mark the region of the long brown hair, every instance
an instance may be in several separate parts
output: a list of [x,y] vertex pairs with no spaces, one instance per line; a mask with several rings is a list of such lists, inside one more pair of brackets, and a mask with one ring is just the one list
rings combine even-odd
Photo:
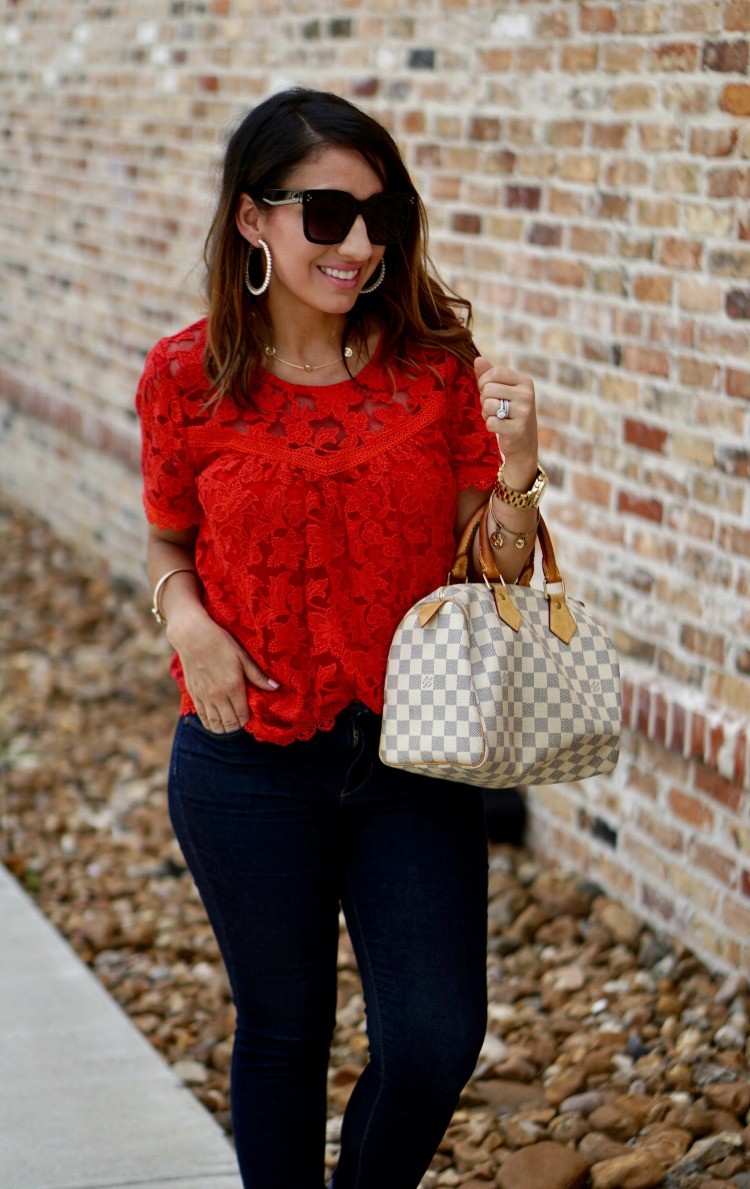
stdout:
[[263,357],[263,345],[272,339],[266,299],[249,295],[243,280],[248,245],[236,227],[235,216],[240,197],[248,193],[259,206],[265,189],[284,188],[289,173],[304,160],[332,145],[358,151],[376,172],[386,190],[414,193],[417,211],[403,240],[386,249],[387,265],[385,280],[371,295],[361,295],[347,316],[341,351],[351,341],[364,348],[367,327],[375,323],[382,328],[381,351],[384,357],[408,363],[413,347],[439,348],[470,364],[477,353],[470,334],[471,305],[441,281],[427,254],[427,223],[425,211],[395,142],[385,128],[354,105],[332,93],[296,88],[275,94],[250,111],[231,137],[226,151],[220,197],[204,248],[208,310],[208,330],[204,364],[212,386],[211,404],[229,395],[240,404],[252,404],[251,391]]

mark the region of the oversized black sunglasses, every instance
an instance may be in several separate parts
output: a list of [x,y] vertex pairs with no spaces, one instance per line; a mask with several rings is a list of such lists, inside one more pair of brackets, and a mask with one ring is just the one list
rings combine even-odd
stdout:
[[358,215],[362,214],[370,243],[374,245],[391,245],[401,240],[406,233],[415,203],[414,194],[395,192],[376,193],[362,202],[346,191],[323,189],[291,190],[275,189],[263,192],[263,201],[273,206],[301,204],[303,213],[303,231],[307,240],[315,244],[328,245],[341,243],[348,235]]

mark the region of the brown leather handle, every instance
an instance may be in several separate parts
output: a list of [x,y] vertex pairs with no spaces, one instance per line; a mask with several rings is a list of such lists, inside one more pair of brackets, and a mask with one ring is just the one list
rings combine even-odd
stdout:
[[459,582],[466,582],[468,575],[469,566],[474,539],[484,516],[486,507],[484,503],[471,518],[464,529],[458,545],[454,562],[448,577],[449,585],[452,581]]

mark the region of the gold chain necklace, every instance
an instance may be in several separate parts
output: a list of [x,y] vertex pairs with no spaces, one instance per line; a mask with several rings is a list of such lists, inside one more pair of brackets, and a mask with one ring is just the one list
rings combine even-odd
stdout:
[[346,347],[343,353],[343,355],[327,363],[318,365],[302,364],[293,363],[282,358],[277,355],[276,350],[273,346],[265,346],[264,351],[265,355],[271,358],[275,358],[279,362],[289,367],[309,373],[330,367],[352,357],[354,350],[350,347]]

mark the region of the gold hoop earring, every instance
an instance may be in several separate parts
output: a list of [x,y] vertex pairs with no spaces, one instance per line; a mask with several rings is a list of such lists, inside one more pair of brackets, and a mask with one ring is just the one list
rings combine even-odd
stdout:
[[380,272],[378,278],[366,288],[360,289],[360,295],[365,294],[369,294],[375,291],[382,283],[385,277],[386,270],[385,259],[383,255],[380,262]]
[[259,296],[266,291],[270,283],[272,272],[272,255],[269,247],[263,239],[259,239],[257,247],[265,253],[265,273],[263,281],[259,288],[253,287],[250,278],[250,262],[252,254],[255,249],[255,245],[250,245],[246,258],[244,273],[245,285],[249,293],[254,296]]

